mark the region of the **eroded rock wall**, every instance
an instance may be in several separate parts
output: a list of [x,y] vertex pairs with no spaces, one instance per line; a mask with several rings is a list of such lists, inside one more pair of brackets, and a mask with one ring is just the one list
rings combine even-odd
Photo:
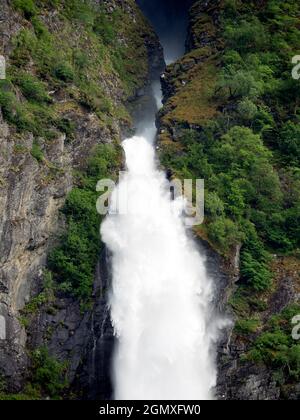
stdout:
[[[130,129],[131,122],[117,111],[109,117],[109,123],[102,122],[96,111],[81,105],[81,92],[68,83],[49,93],[51,102],[61,119],[68,119],[74,127],[72,142],[66,138],[66,134],[56,129],[50,141],[44,138],[42,133],[38,140],[42,156],[40,160],[33,156],[32,148],[38,137],[29,131],[23,132],[4,119],[0,108],[0,324],[0,374],[7,393],[19,392],[26,381],[30,359],[27,355],[35,348],[46,345],[52,355],[61,361],[68,361],[67,379],[71,388],[77,377],[82,376],[75,388],[81,398],[108,396],[109,385],[104,389],[98,363],[107,364],[107,357],[100,354],[104,347],[97,344],[97,340],[104,340],[106,328],[111,339],[112,335],[106,308],[107,279],[103,278],[105,270],[106,260],[101,258],[96,269],[92,309],[82,311],[78,300],[61,294],[55,300],[51,312],[47,306],[41,306],[31,319],[31,325],[25,325],[22,321],[22,308],[41,291],[49,250],[59,242],[59,238],[65,229],[65,220],[60,211],[67,195],[74,185],[73,171],[83,168],[95,145],[119,141],[123,133]],[[146,89],[152,78],[157,76],[164,66],[161,46],[156,35],[142,16],[134,1],[129,0],[94,1],[95,7],[101,7],[109,20],[111,15],[116,12],[124,15],[130,24],[130,28],[123,28],[116,41],[130,51],[132,31],[141,43],[140,47],[132,51],[131,61],[140,61],[141,65],[137,72],[135,68],[127,70],[132,88],[129,89],[117,71],[113,70],[95,75],[102,90],[115,109],[122,108],[128,99],[132,102],[140,90]],[[0,53],[6,56],[8,75],[15,48],[16,38],[21,31],[35,31],[32,24],[21,11],[13,8],[10,2],[2,0],[0,12]],[[63,41],[67,35],[69,44],[76,51],[87,36],[81,23],[76,20],[62,18],[60,9],[48,5],[39,11],[38,17],[51,34],[61,34]],[[36,75],[35,61],[31,59],[26,65],[27,73]],[[15,91],[19,101],[24,102],[21,91]],[[117,33],[119,28],[112,28]]]

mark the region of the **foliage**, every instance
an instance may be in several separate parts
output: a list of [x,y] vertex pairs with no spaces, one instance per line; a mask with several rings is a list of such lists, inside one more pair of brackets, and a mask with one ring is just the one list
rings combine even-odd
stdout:
[[46,347],[42,347],[32,352],[32,365],[31,369],[32,373],[32,377],[31,381],[32,385],[38,389],[41,393],[46,395],[53,399],[57,399],[61,393],[67,385],[67,381],[65,377],[66,364],[59,361],[55,358],[49,355],[48,349]]
[[224,215],[225,206],[223,201],[220,198],[216,192],[207,192],[205,196],[205,211],[208,216],[213,220],[215,220],[219,217]]
[[93,28],[94,32],[102,38],[105,45],[111,45],[115,42],[117,34],[115,24],[114,26],[114,21],[109,19],[108,18],[106,14],[102,12],[95,19]]
[[238,25],[231,24],[227,24],[225,30],[225,38],[229,47],[230,48],[240,52],[245,52],[261,50],[268,45],[268,36],[266,30],[264,26],[257,17],[253,17],[248,20],[240,20]]
[[96,207],[97,194],[96,191],[96,184],[99,179],[115,176],[120,164],[120,150],[118,146],[108,144],[98,145],[93,152],[85,175],[81,176],[78,187],[73,188],[67,197],[63,212],[66,218],[68,227],[66,232],[61,239],[60,245],[51,252],[49,258],[49,268],[53,271],[54,277],[63,292],[72,294],[82,301],[86,301],[90,298],[93,284],[95,266],[100,251],[101,245],[99,229],[101,219],[97,212]]
[[74,78],[74,72],[70,64],[66,62],[62,61],[58,63],[53,67],[53,73],[55,77],[65,82],[72,82]]
[[75,123],[71,120],[67,118],[61,118],[57,120],[56,120],[55,124],[57,128],[57,129],[66,134],[66,137],[67,141],[73,140],[75,136]]
[[13,0],[13,5],[15,8],[23,13],[26,19],[29,19],[33,17],[36,13],[36,8],[33,0]]
[[[288,198],[298,183],[294,174],[291,179],[283,167],[290,167],[287,172],[298,171],[300,135],[299,128],[299,83],[291,79],[288,59],[297,48],[299,6],[292,2],[265,2],[256,10],[252,4],[228,0],[224,5],[221,27],[225,45],[221,66],[216,66],[217,78],[215,93],[211,95],[211,101],[222,104],[220,114],[212,121],[209,116],[201,126],[201,130],[186,130],[179,126],[176,131],[180,147],[176,144],[162,144],[161,160],[164,166],[171,169],[178,178],[204,178],[206,191],[205,200],[205,229],[211,242],[226,255],[237,242],[242,244],[240,261],[241,277],[240,284],[259,294],[271,288],[272,281],[270,249],[277,253],[291,253],[299,247],[299,201],[294,192],[292,201]],[[171,118],[180,120],[175,108]],[[191,93],[196,101],[199,90]],[[202,105],[204,98],[198,98]]]
[[249,121],[253,119],[256,115],[258,111],[258,108],[250,99],[246,98],[241,101],[240,101],[238,105],[237,110],[241,118],[245,121]]
[[242,238],[241,233],[238,228],[232,220],[220,217],[216,221],[212,222],[209,226],[209,237],[219,246],[223,249],[228,250],[233,246],[238,244]]
[[17,394],[11,394],[6,392],[6,386],[4,382],[2,387],[0,390],[0,400],[39,400],[47,398],[48,399],[60,399],[63,392],[68,384],[66,376],[67,363],[58,360],[49,354],[47,347],[43,346],[30,353],[31,364],[26,384],[21,392]]
[[31,155],[39,162],[43,161],[44,157],[43,151],[41,149],[38,143],[33,143],[31,151]]
[[268,266],[270,260],[270,256],[264,248],[263,242],[261,240],[258,235],[254,225],[248,222],[244,226],[245,239],[241,251],[240,271],[242,280],[247,282],[255,291],[262,291],[269,288],[271,285],[272,275]]
[[[18,131],[30,131],[47,139],[53,137],[55,132],[54,128],[68,130],[68,140],[72,139],[69,127],[56,121],[63,119],[65,115],[57,115],[55,105],[52,95],[60,89],[63,89],[67,101],[75,100],[78,106],[83,105],[94,111],[102,123],[111,124],[111,116],[128,120],[128,116],[121,105],[117,106],[113,104],[108,93],[104,91],[101,81],[108,77],[114,79],[124,99],[133,94],[133,90],[142,85],[147,73],[147,54],[143,35],[148,26],[141,16],[137,14],[138,20],[134,26],[120,6],[112,11],[105,5],[98,7],[91,1],[69,0],[62,2],[55,0],[48,1],[14,0],[12,6],[29,21],[12,39],[12,46],[7,73],[9,82],[0,80],[0,105],[7,122],[17,127]],[[58,20],[64,28],[63,33],[55,31],[45,23],[44,15],[55,9]],[[126,43],[117,42],[119,38],[126,39]],[[20,90],[24,96],[19,95]]]
[[32,314],[36,314],[41,307],[46,304],[52,303],[54,300],[55,287],[52,274],[49,270],[44,270],[43,277],[43,290],[37,295],[30,300],[21,311],[22,315],[26,317],[27,316]]
[[252,318],[249,319],[241,319],[236,322],[235,327],[235,332],[241,335],[245,335],[252,334],[256,332],[260,324],[258,319]]
[[280,130],[279,134],[279,138],[278,145],[280,150],[287,160],[288,164],[300,166],[300,123],[296,124],[291,121],[289,121],[284,124]]
[[8,122],[13,124],[20,130],[28,130],[33,129],[34,121],[27,109],[18,102],[15,94],[11,89],[11,85],[5,81],[0,81],[0,89],[0,104],[3,116]]
[[27,99],[32,100],[39,102],[47,102],[49,101],[49,97],[46,91],[45,86],[40,80],[33,76],[29,74],[25,73],[20,73],[22,74],[19,74],[16,81],[17,83],[20,87],[22,92]]
[[300,376],[300,345],[292,339],[291,330],[291,323],[292,317],[300,313],[300,309],[299,305],[291,305],[286,308],[279,314],[272,317],[268,323],[266,331],[259,335],[248,354],[247,358],[256,362],[262,362],[282,372],[286,377],[299,382]]

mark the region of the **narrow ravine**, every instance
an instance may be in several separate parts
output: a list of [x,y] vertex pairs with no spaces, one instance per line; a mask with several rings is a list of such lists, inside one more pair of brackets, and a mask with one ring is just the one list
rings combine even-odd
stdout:
[[[115,214],[108,215],[101,228],[102,239],[112,253],[112,272],[113,276],[110,300],[111,316],[117,341],[114,358],[113,373],[114,399],[161,399],[165,400],[196,399],[213,399],[213,388],[216,382],[215,358],[213,348],[215,338],[213,318],[213,285],[205,270],[204,258],[188,235],[181,216],[184,201],[181,196],[172,202],[166,175],[158,169],[155,154],[155,115],[150,113],[138,127],[136,135],[123,141],[127,170],[112,196],[111,205],[119,211]],[[161,103],[161,94],[155,82],[153,92],[158,108]],[[166,57],[177,56],[171,41],[172,53],[167,50],[168,45],[164,44]],[[182,45],[178,45],[178,52],[182,51]]]

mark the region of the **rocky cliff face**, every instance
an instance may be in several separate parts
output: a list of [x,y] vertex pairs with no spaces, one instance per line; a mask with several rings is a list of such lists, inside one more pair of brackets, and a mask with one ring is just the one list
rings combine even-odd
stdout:
[[[273,285],[269,291],[262,293],[249,292],[244,298],[245,283],[240,277],[240,260],[241,244],[237,243],[225,254],[210,237],[205,225],[194,229],[204,247],[202,251],[208,255],[208,269],[217,284],[217,308],[233,320],[232,326],[226,330],[218,345],[218,372],[217,397],[221,399],[270,400],[299,398],[299,386],[294,378],[286,379],[284,371],[274,365],[250,358],[249,354],[259,339],[274,339],[268,335],[269,331],[275,332],[270,326],[274,321],[285,343],[298,344],[289,342],[292,330],[290,315],[283,315],[299,308],[299,258],[292,256],[272,256],[273,261],[270,268],[273,276]],[[198,159],[202,159],[202,149],[197,149],[197,141],[203,144],[204,151],[211,140],[209,130],[204,131],[205,127],[211,127],[224,119],[224,109],[235,108],[234,100],[225,102],[219,95],[214,94],[217,90],[217,76],[223,66],[222,57],[225,47],[224,34],[221,30],[222,18],[227,3],[226,13],[232,13],[228,2],[216,1],[196,1],[190,11],[190,22],[186,45],[186,54],[175,63],[167,67],[161,78],[164,96],[164,106],[158,115],[157,122],[159,129],[159,146],[162,162],[167,168],[170,176],[195,176],[194,167],[198,170],[198,176],[209,177],[209,171],[203,175],[206,169],[207,160],[201,160],[202,168],[196,159],[195,150],[201,150]],[[263,9],[265,2],[253,2],[248,7]],[[193,158],[185,153],[185,147],[191,145],[187,153],[194,153]],[[253,331],[249,326],[252,321],[251,315],[254,319]],[[218,266],[221,270],[213,271],[213,266]],[[193,136],[197,138],[196,142],[192,143]]]
[[[162,51],[157,38],[132,0],[92,0],[85,9],[80,1],[65,1],[57,8],[54,2],[37,2],[33,9],[24,3],[2,0],[0,14],[0,53],[6,57],[8,66],[8,80],[0,84],[0,250],[0,398],[24,391],[26,397],[43,398],[48,396],[49,389],[34,394],[25,387],[33,380],[31,366],[36,362],[32,357],[33,351],[47,347],[52,360],[50,367],[59,370],[60,362],[68,384],[60,389],[59,395],[68,398],[107,398],[111,397],[110,365],[113,343],[112,329],[107,310],[107,292],[110,279],[108,256],[102,248],[96,268],[91,299],[83,305],[72,293],[56,288],[44,291],[48,254],[61,240],[60,235],[68,229],[65,217],[61,210],[69,192],[78,184],[96,145],[117,143],[123,134],[131,130],[132,120],[125,108],[137,111],[141,102],[144,108],[150,80],[157,77],[163,68]],[[259,314],[259,328],[245,332],[233,326],[226,331],[218,346],[218,363],[219,373],[217,393],[219,399],[258,399],[299,398],[299,385],[293,381],[285,383],[272,366],[247,360],[246,356],[261,332],[268,331],[270,320],[279,315],[279,325],[288,325],[289,319],[280,318],[283,310],[300,301],[299,260],[296,256],[274,256],[272,266],[274,275],[273,288],[255,301],[245,301],[238,293],[241,281],[239,274],[241,245],[236,243],[225,257],[204,229],[195,228],[202,252],[206,254],[208,271],[215,280],[219,291],[216,303],[218,310],[225,312],[234,320],[238,318],[240,309]],[[166,69],[162,77],[164,106],[157,118],[160,150],[178,158],[183,155],[181,139],[186,129],[201,134],[206,123],[217,120],[225,109],[236,105],[225,103],[212,94],[216,87],[217,74],[222,66],[224,43],[220,29],[220,16],[227,2],[200,0],[192,6],[185,55]],[[257,8],[264,7],[265,3],[257,1]],[[175,168],[167,166],[170,177]]]
[[[139,91],[146,89],[151,79],[159,73],[164,65],[162,51],[157,38],[133,1],[123,0],[92,2],[83,10],[76,3],[63,2],[61,7],[43,4],[32,10],[21,2],[17,8],[10,2],[2,0],[0,14],[1,53],[6,57],[8,80],[2,87],[0,106],[0,212],[0,374],[4,389],[8,393],[19,392],[29,378],[30,354],[34,349],[46,345],[51,355],[61,361],[68,361],[67,378],[69,385],[82,398],[108,396],[110,392],[107,368],[108,359],[103,346],[107,333],[111,341],[111,329],[106,307],[106,299],[108,276],[105,272],[106,261],[102,256],[97,266],[91,309],[82,311],[79,300],[61,293],[49,305],[41,303],[25,321],[22,310],[42,290],[48,253],[59,240],[59,236],[65,229],[65,220],[60,211],[67,195],[74,185],[74,169],[81,171],[96,144],[115,142],[122,137],[122,133],[130,128],[130,118],[125,112],[124,104],[139,95]],[[35,112],[37,106],[20,81],[24,71],[27,77],[34,77],[35,87],[41,84],[47,89],[48,102],[55,115],[55,121],[65,121],[73,133],[63,131],[49,118],[42,129],[23,128],[19,123],[19,108],[27,106],[26,112]],[[76,75],[77,69],[74,61],[59,70],[49,70],[47,53],[65,60],[64,54],[87,60],[83,67],[91,61],[94,68],[84,68],[90,80],[82,84]],[[122,70],[116,62],[118,53],[128,62]],[[99,15],[100,23],[86,23],[94,14],[95,9]],[[98,90],[93,93],[93,86],[87,93],[86,86],[92,81]],[[114,56],[109,56],[110,42],[117,51]],[[36,50],[24,41],[26,37],[32,38],[29,44],[36,43]],[[4,101],[7,90],[12,99],[13,103]],[[51,137],[43,134],[44,129],[52,131]],[[49,48],[41,61],[42,48]],[[103,54],[100,62],[96,54]],[[68,76],[68,68],[74,66]],[[37,121],[43,119],[38,114]]]

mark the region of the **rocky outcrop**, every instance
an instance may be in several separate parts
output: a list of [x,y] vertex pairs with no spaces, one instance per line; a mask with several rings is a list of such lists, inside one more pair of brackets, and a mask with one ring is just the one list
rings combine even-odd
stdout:
[[[230,302],[241,282],[239,271],[241,245],[236,246],[225,258],[218,254],[217,246],[208,241],[205,229],[195,229],[202,245],[201,252],[208,255],[207,264],[208,271],[216,285],[216,308],[233,321],[225,330],[218,344],[218,378],[216,393],[218,399],[257,400],[299,399],[299,386],[294,382],[283,387],[275,378],[274,366],[255,363],[247,358],[247,354],[261,333],[267,331],[270,319],[292,304],[299,304],[299,260],[291,261],[287,257],[273,256],[275,266],[272,270],[274,274],[273,289],[261,298],[265,306],[259,313],[260,326],[257,331],[240,334],[235,329],[236,315]],[[190,128],[201,134],[203,125],[216,119],[221,108],[217,98],[211,94],[215,88],[215,75],[222,64],[220,53],[223,47],[222,33],[220,31],[220,13],[224,5],[223,1],[195,1],[190,13],[190,21],[185,55],[175,63],[167,67],[161,78],[164,97],[164,105],[157,118],[157,124],[159,128],[158,146],[164,155],[166,151],[167,161],[169,156],[175,156],[175,169],[179,169],[182,146],[180,142],[183,132]],[[189,167],[185,160],[183,174]],[[172,177],[172,168],[167,168],[169,176]]]
[[209,97],[208,92],[213,90],[216,82],[215,78],[217,62],[216,55],[217,51],[222,47],[222,41],[219,32],[219,23],[222,2],[217,0],[212,2],[200,1],[196,1],[190,10],[188,32],[186,47],[186,54],[174,63],[168,66],[161,77],[164,107],[160,111],[157,120],[157,124],[159,128],[159,139],[162,145],[167,144],[171,141],[176,142],[180,136],[182,129],[192,128],[201,130],[201,126],[210,118],[215,118],[218,114],[218,104],[205,98]]
[[188,33],[186,41],[186,53],[199,48],[206,46],[210,46],[213,48],[220,48],[220,38],[217,32],[220,22],[220,13],[224,2],[221,0],[214,0],[212,1],[196,1],[190,10]]
[[[68,361],[67,378],[71,388],[82,398],[106,397],[110,396],[109,377],[109,358],[111,354],[112,331],[107,309],[108,277],[105,273],[106,259],[100,258],[96,271],[92,308],[83,312],[77,299],[60,294],[50,306],[41,306],[31,319],[31,325],[25,327],[22,321],[22,308],[41,291],[48,252],[58,241],[65,227],[64,219],[60,211],[67,195],[74,185],[73,170],[84,167],[93,147],[100,143],[109,143],[121,138],[124,131],[128,129],[129,124],[115,114],[108,124],[103,124],[93,110],[80,105],[80,100],[66,86],[50,93],[61,118],[67,118],[74,127],[72,142],[56,129],[50,142],[41,136],[38,141],[41,154],[38,159],[32,153],[33,144],[38,139],[29,132],[21,134],[13,125],[5,123],[0,109],[0,209],[1,215],[0,228],[0,377],[5,383],[7,392],[19,392],[25,383],[29,361],[28,350],[46,345],[53,356],[62,361]],[[164,66],[162,50],[157,37],[132,0],[95,1],[96,7],[104,7],[108,16],[115,11],[121,10],[132,23],[132,29],[138,33],[146,48],[146,56],[141,55],[141,49],[133,52],[144,65],[137,74],[130,73],[135,85],[132,97],[128,98],[121,80],[115,72],[98,75],[103,91],[116,108],[129,99],[132,101],[144,90]],[[24,28],[32,29],[31,24],[6,1],[2,1],[0,15],[1,53],[5,54],[8,66],[13,48],[13,38]],[[64,31],[64,23],[55,9],[48,5],[39,16],[50,32]],[[79,25],[69,41],[75,47],[82,36]],[[124,30],[117,42],[130,43]],[[34,63],[30,63],[34,72]],[[141,19],[145,25],[140,25]]]
[[95,280],[93,290],[93,305],[91,310],[82,312],[78,303],[71,298],[61,297],[57,299],[38,313],[31,325],[29,332],[29,348],[39,348],[46,344],[51,354],[56,356],[58,360],[68,361],[67,380],[69,384],[66,397],[72,394],[81,399],[108,399],[112,396],[111,375],[111,359],[113,352],[114,337],[110,317],[108,305],[108,295],[110,286],[109,257],[104,247],[100,255],[95,272]]
[[[300,399],[299,386],[294,384],[283,386],[275,380],[274,370],[262,364],[258,364],[248,361],[244,358],[255,339],[258,335],[258,333],[251,334],[247,337],[242,337],[234,331],[232,326],[224,337],[224,341],[219,343],[218,354],[218,377],[217,394],[219,399],[230,400],[267,400],[290,399]],[[284,266],[284,259],[280,262],[280,257],[278,263],[280,268],[277,273],[276,284],[275,291],[269,295],[265,311],[261,314],[264,324],[273,316],[280,314],[283,309],[294,304],[299,304],[299,276],[294,270]]]
[[[22,143],[22,151],[18,153],[18,136],[2,120],[1,127],[1,184],[0,188],[1,228],[1,280],[1,313],[6,321],[6,331],[5,338],[0,341],[1,348],[0,363],[11,376],[16,388],[20,384],[18,379],[22,372],[26,359],[25,351],[26,335],[18,320],[19,312],[29,300],[32,295],[38,291],[46,261],[46,256],[54,236],[62,226],[59,222],[59,209],[62,205],[65,195],[71,187],[71,158],[64,146],[64,135],[60,136],[48,148],[45,144],[45,157],[56,165],[56,175],[51,174],[51,169],[45,165],[41,166],[30,154],[33,138],[29,133]],[[58,182],[61,172],[65,172],[63,178]]]

